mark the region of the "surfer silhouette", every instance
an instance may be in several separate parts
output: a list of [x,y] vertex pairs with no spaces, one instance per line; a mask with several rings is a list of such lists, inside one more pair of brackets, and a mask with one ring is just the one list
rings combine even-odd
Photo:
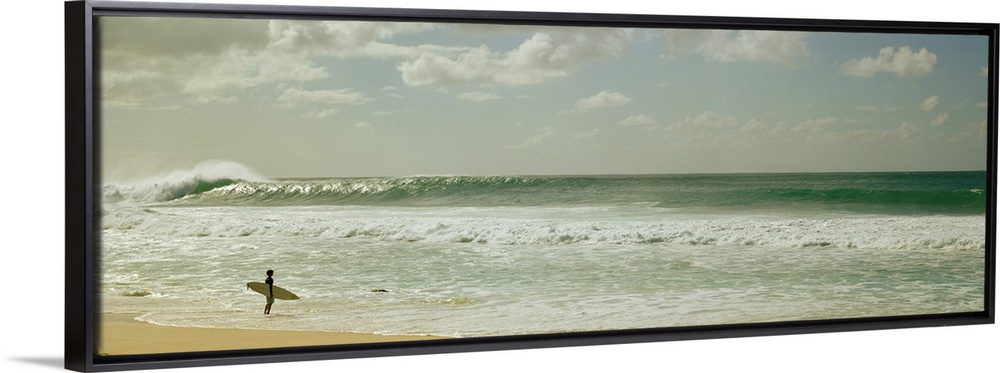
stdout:
[[273,275],[274,271],[270,269],[266,271],[267,278],[264,282],[268,285],[268,294],[266,297],[266,304],[264,310],[265,315],[269,314],[273,303],[274,303],[274,297],[273,286],[274,282]]
[[264,315],[269,315],[275,299],[290,300],[294,300],[301,299],[293,293],[274,284],[273,270],[267,270],[266,273],[267,277],[264,282],[249,282],[246,284],[248,289],[265,296],[266,300],[266,304],[264,310]]

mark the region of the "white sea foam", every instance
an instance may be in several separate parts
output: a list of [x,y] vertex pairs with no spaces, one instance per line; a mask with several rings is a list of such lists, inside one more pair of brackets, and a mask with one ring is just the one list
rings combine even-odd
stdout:
[[984,219],[973,216],[920,216],[886,217],[882,216],[779,219],[765,216],[751,217],[740,216],[692,217],[665,213],[658,215],[641,214],[632,219],[607,217],[607,209],[585,208],[506,208],[469,210],[448,208],[296,208],[242,208],[221,207],[217,208],[127,208],[106,211],[101,223],[104,229],[170,237],[315,237],[334,240],[368,240],[386,242],[458,243],[521,246],[571,244],[594,245],[634,245],[663,244],[688,246],[781,247],[795,248],[832,247],[903,250],[912,249],[981,250],[985,249]]

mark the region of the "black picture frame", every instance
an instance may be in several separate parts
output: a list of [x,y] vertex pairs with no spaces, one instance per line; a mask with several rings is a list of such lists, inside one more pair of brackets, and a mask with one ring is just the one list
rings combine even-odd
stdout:
[[[67,368],[80,371],[105,371],[388,356],[666,341],[943,326],[994,324],[996,167],[997,24],[929,22],[862,21],[635,15],[394,9],[168,3],[74,2],[66,2],[66,311],[65,355]],[[103,357],[95,355],[95,295],[99,232],[99,145],[100,115],[95,105],[96,73],[94,18],[104,15],[129,16],[149,15],[260,18],[324,19],[328,18],[513,24],[571,25],[621,27],[660,27],[665,25],[687,28],[751,29],[817,31],[905,33],[975,34],[989,36],[988,149],[988,189],[987,194],[984,311],[951,314],[775,322],[713,326],[702,326],[475,338],[471,340],[396,342],[382,345],[326,346],[240,351],[200,352]]]

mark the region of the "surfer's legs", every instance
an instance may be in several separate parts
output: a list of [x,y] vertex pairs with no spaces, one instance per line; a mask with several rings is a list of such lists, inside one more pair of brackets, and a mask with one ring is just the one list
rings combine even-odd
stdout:
[[264,309],[264,314],[269,314],[270,312],[271,307],[274,301],[274,298],[271,297],[267,297],[267,301],[266,305]]

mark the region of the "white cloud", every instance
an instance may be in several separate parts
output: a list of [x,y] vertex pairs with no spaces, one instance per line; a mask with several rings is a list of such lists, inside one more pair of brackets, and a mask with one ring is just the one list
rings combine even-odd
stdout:
[[745,134],[754,133],[761,133],[766,132],[771,130],[767,124],[755,119],[748,122],[739,128],[736,132]]
[[986,121],[966,123],[964,127],[959,131],[955,132],[948,141],[954,143],[963,142],[973,142],[981,144],[988,136],[988,127]]
[[878,110],[878,107],[873,105],[861,105],[857,107],[857,111],[873,112]]
[[478,85],[495,84],[518,85],[534,84],[567,76],[587,60],[619,56],[627,49],[629,33],[623,30],[601,29],[583,29],[573,32],[538,32],[514,49],[506,52],[496,52],[484,45],[474,48],[431,51],[425,50],[417,57],[401,63],[397,67],[402,74],[403,82],[411,86],[446,85]]
[[492,93],[478,91],[468,92],[461,93],[457,96],[460,100],[472,102],[483,102],[492,100],[496,100],[501,98],[500,96]]
[[905,122],[893,132],[893,135],[898,136],[901,140],[906,140],[910,139],[919,135],[922,131],[919,126]]
[[942,113],[937,116],[933,121],[932,119],[931,125],[936,127],[941,126],[945,124],[949,121],[949,117],[948,113]]
[[[161,96],[176,95],[188,96],[191,103],[214,104],[234,102],[233,96],[239,91],[269,83],[312,81],[329,77],[330,72],[313,62],[313,58],[319,56],[413,57],[420,54],[417,48],[391,46],[383,43],[398,34],[418,32],[432,28],[430,24],[398,22],[329,22],[278,20],[214,20],[210,22],[193,19],[149,18],[115,18],[102,23],[102,99],[113,106],[132,105]],[[219,36],[205,38],[206,33]]]
[[824,117],[826,118],[814,119],[809,119],[802,122],[801,125],[805,127],[816,128],[820,128],[839,123],[841,121],[837,118],[833,117]]
[[316,111],[312,111],[305,114],[301,117],[312,119],[321,119],[329,117],[336,114],[339,111],[336,109],[325,109],[327,110]]
[[729,62],[740,61],[760,62],[762,61],[771,62],[787,66],[799,66],[807,64],[812,58],[805,40],[805,33],[778,31],[767,31],[745,30],[740,31],[726,30],[670,30],[665,32],[668,48],[675,53],[699,53],[709,60]]
[[656,124],[657,123],[656,119],[650,116],[646,115],[635,115],[626,118],[618,122],[619,125],[626,126],[635,126]]
[[268,25],[269,49],[286,54],[345,56],[360,54],[379,57],[384,57],[402,54],[406,55],[413,54],[412,50],[394,48],[379,41],[391,40],[395,35],[421,32],[434,28],[434,24],[399,22],[349,22],[327,21],[322,22],[289,20],[270,20]]
[[490,76],[490,72],[497,70],[496,63],[487,47],[483,46],[466,51],[458,56],[453,58],[443,55],[431,53],[424,53],[417,58],[397,65],[397,69],[401,72],[404,83],[410,86],[477,84],[491,83],[495,80]]
[[239,99],[235,96],[230,96],[214,95],[206,94],[204,95],[200,95],[194,98],[195,102],[203,104],[231,104],[237,102]]
[[851,143],[858,144],[881,143],[897,143],[919,137],[923,130],[918,126],[904,121],[901,125],[895,128],[882,130],[858,129],[837,133],[828,133],[825,139],[828,144],[840,144]]
[[236,102],[232,98],[237,91],[264,84],[282,81],[293,81],[300,82],[324,78],[329,75],[323,68],[313,65],[310,61],[289,56],[271,54],[265,50],[234,44],[229,48],[210,55],[206,52],[186,55],[149,56],[138,54],[133,50],[107,50],[104,55],[101,78],[103,97],[108,103],[123,102],[137,103],[162,96],[183,95],[191,99],[192,103],[212,104]]
[[896,49],[890,46],[881,49],[877,57],[866,57],[859,59],[853,59],[841,65],[841,73],[848,75],[862,77],[870,77],[881,72],[892,73],[899,77],[910,76],[921,76],[931,73],[937,61],[937,55],[923,47],[915,53],[908,45]]
[[920,110],[925,111],[931,111],[935,109],[939,105],[940,101],[939,96],[931,96],[924,100],[919,106]]
[[725,116],[713,111],[706,111],[694,116],[690,116],[680,119],[669,126],[667,130],[695,130],[714,129],[726,127],[733,127],[739,124],[737,118],[730,116]]
[[551,126],[542,129],[525,140],[519,144],[505,147],[508,149],[521,149],[534,147],[539,146],[542,142],[558,133],[558,130]]
[[182,92],[196,96],[207,95],[215,95],[235,89],[244,89],[268,83],[292,81],[303,82],[325,78],[329,75],[324,68],[313,65],[310,61],[300,59],[285,55],[276,55],[265,51],[242,50],[232,49],[221,55],[215,56],[194,56],[182,61],[178,67],[192,69],[175,78],[185,84]]
[[978,122],[970,123],[968,127],[974,136],[977,141],[983,141],[987,139],[988,133],[988,127],[985,120]]
[[625,105],[632,100],[620,92],[602,91],[595,95],[581,99],[576,102],[575,107],[578,111],[583,111],[595,109],[599,109],[619,107]]
[[743,119],[711,111],[707,111],[696,115],[686,117],[676,121],[664,130],[665,135],[688,145],[703,147],[728,147],[750,145],[757,147],[788,146],[836,146],[863,144],[895,144],[919,138],[925,130],[920,126],[905,121],[896,127],[877,129],[846,125],[854,122],[836,117],[824,117],[808,119],[793,123],[763,121],[756,119]]
[[368,98],[362,93],[352,89],[324,90],[304,90],[296,88],[286,88],[278,98],[279,101],[291,104],[302,103],[343,104],[350,104],[357,105],[368,101]]

